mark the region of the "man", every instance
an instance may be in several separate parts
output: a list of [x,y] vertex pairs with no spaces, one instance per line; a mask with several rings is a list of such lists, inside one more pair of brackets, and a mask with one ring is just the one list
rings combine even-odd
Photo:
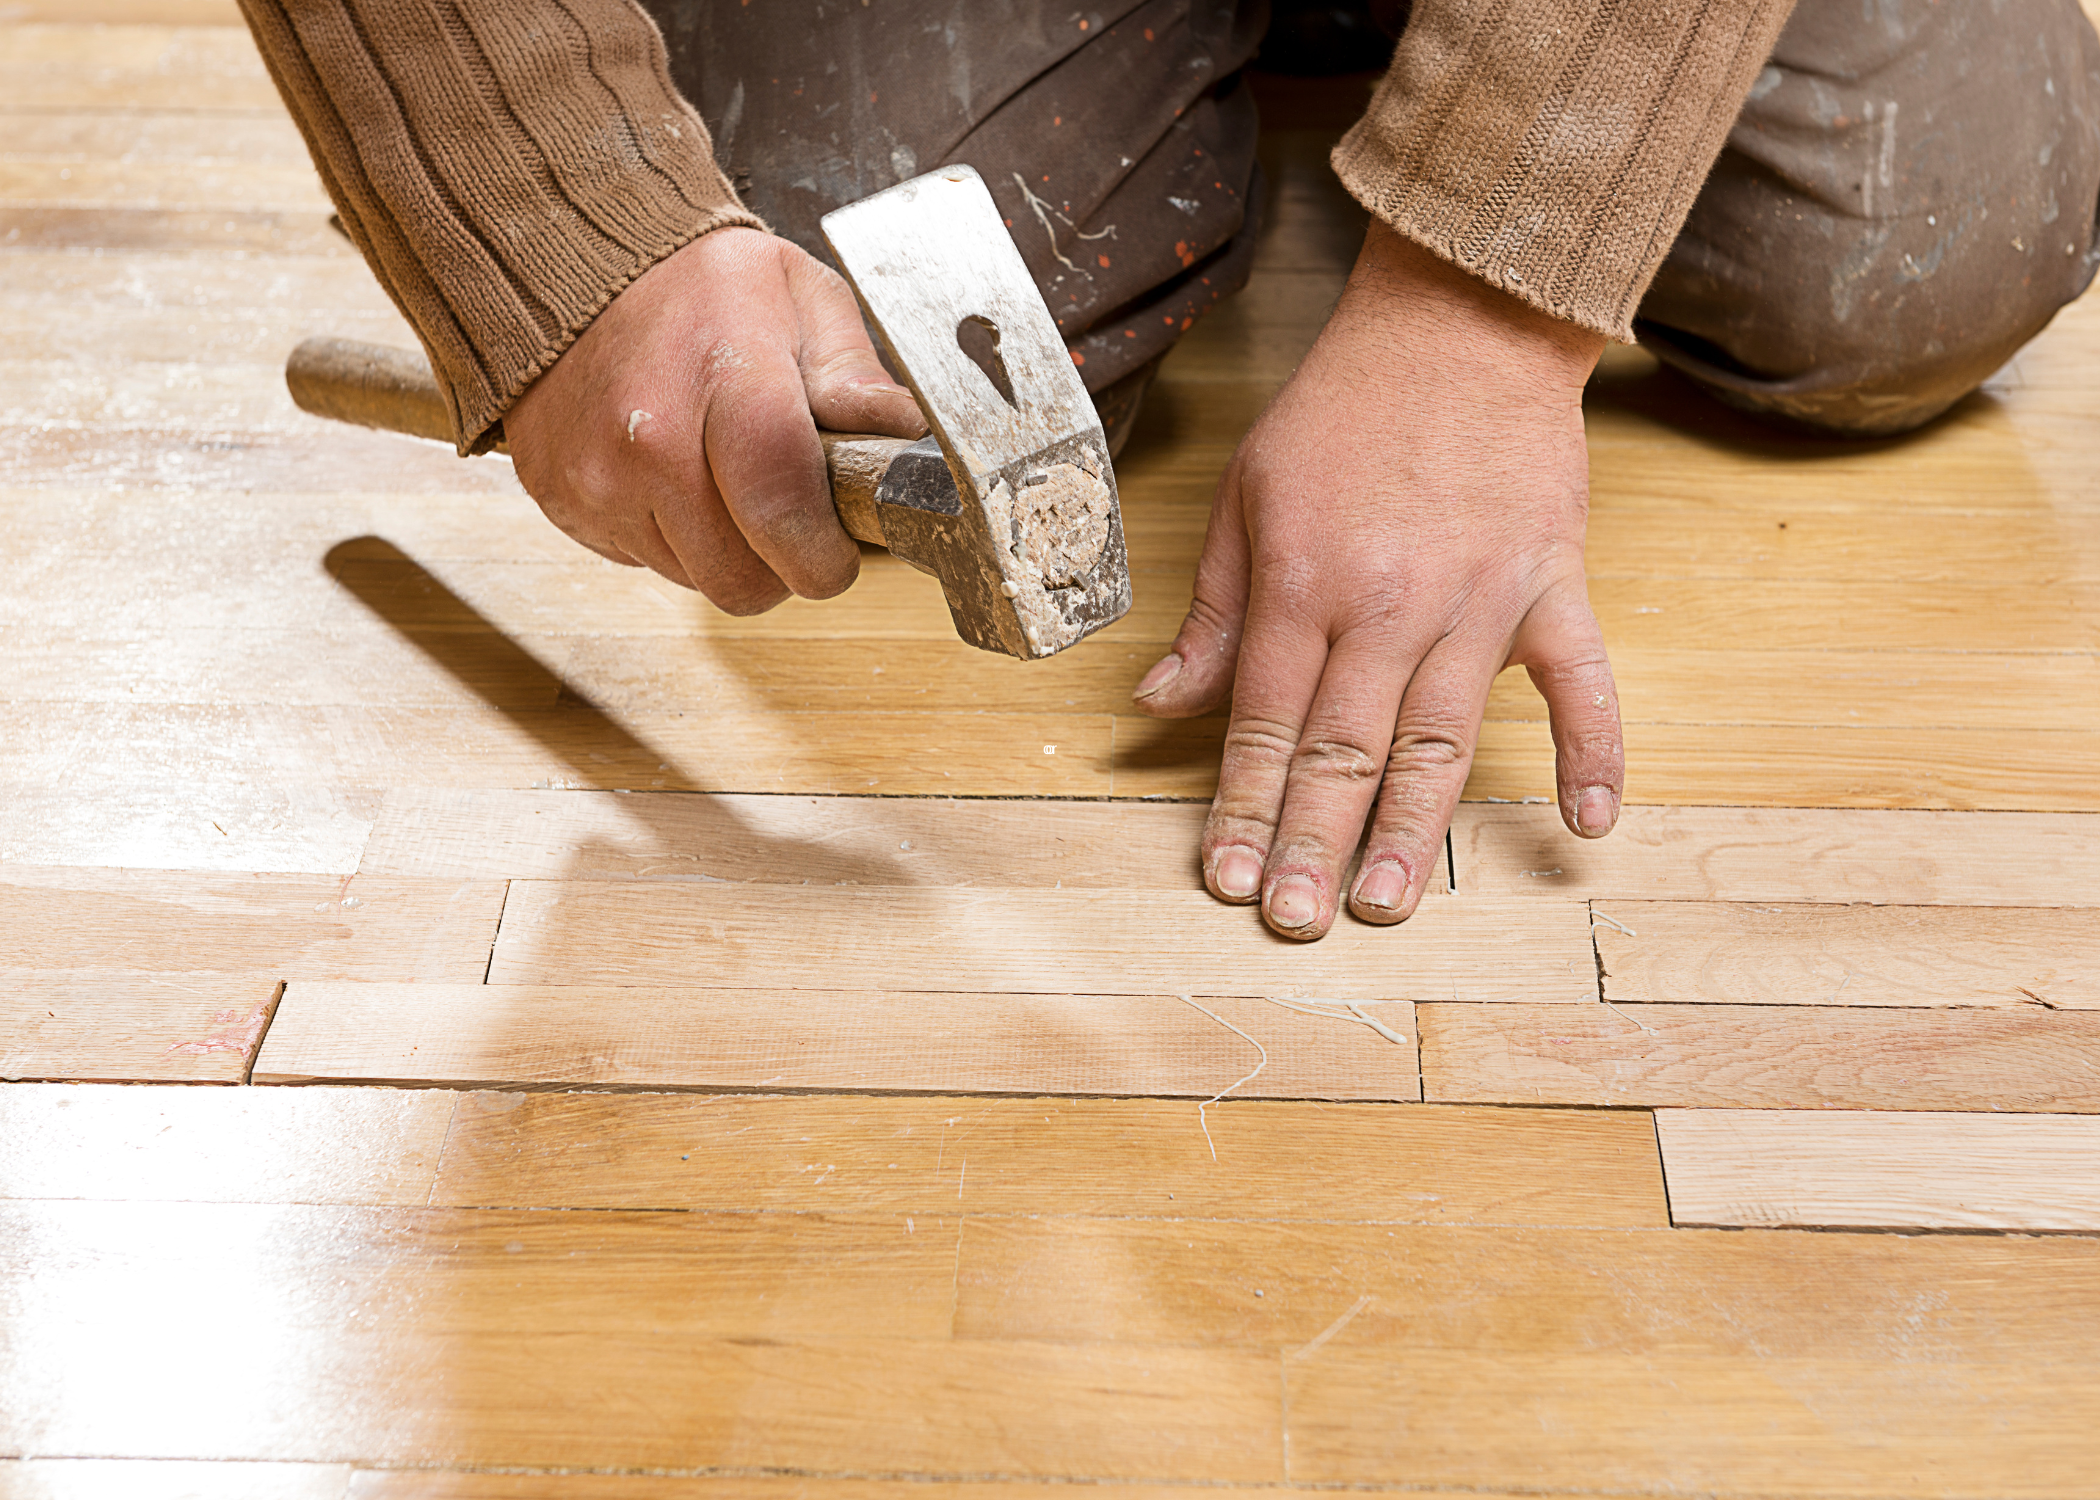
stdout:
[[[1906,431],[1960,399],[2092,279],[2100,182],[2100,43],[2072,0],[1805,0],[1790,23],[1786,0],[1418,0],[1370,111],[1335,153],[1341,179],[1375,216],[1348,288],[1311,353],[1244,441],[1221,481],[1187,623],[1135,692],[1144,711],[1171,718],[1232,706],[1218,795],[1201,843],[1203,879],[1222,901],[1256,902],[1281,934],[1319,938],[1345,903],[1363,921],[1401,922],[1415,909],[1466,775],[1491,681],[1505,664],[1525,664],[1551,710],[1563,820],[1589,838],[1614,826],[1624,780],[1616,692],[1583,580],[1587,472],[1579,393],[1606,340],[1635,335],[1723,399],[1802,425],[1855,434]],[[917,436],[921,417],[879,365],[843,283],[809,254],[818,213],[951,159],[983,172],[1114,431],[1174,336],[1244,277],[1252,240],[1253,112],[1236,74],[1260,41],[1263,7],[1226,0],[1115,0],[1099,12],[984,0],[616,0],[242,0],[351,234],[426,341],[467,453],[507,434],[521,480],[559,527],[609,559],[649,567],[740,614],[847,588],[859,555],[830,512],[815,426]]]

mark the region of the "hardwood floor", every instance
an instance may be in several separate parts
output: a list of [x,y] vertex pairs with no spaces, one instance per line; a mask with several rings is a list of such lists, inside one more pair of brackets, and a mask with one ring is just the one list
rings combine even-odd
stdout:
[[1110,1500],[1349,1487],[1454,1495],[2091,1496],[2100,1437],[2100,301],[2086,298],[1944,421],[1901,443],[1839,444],[1783,437],[1703,401],[1637,350],[1613,350],[1590,389],[1591,587],[1624,691],[1630,775],[1625,823],[1598,845],[1560,829],[1543,709],[1520,672],[1501,678],[1447,863],[1413,923],[1292,946],[1199,893],[1191,860],[1223,725],[1154,725],[1127,698],[1180,619],[1215,477],[1340,288],[1362,220],[1323,167],[1350,85],[1276,91],[1262,148],[1277,205],[1252,286],[1172,355],[1118,469],[1138,602],[1129,620],[1052,662],[1019,663],[962,648],[932,583],[872,550],[848,595],[745,620],[577,550],[542,520],[503,462],[312,421],[283,394],[282,358],[307,333],[412,339],[344,240],[229,0],[24,0],[0,8],[0,1247],[0,1497],[276,1500],[1007,1500],[1073,1481]]

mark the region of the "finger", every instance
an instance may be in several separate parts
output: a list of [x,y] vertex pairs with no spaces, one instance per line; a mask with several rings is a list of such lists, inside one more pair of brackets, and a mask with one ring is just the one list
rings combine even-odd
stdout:
[[911,438],[923,436],[928,426],[911,392],[890,378],[871,345],[854,296],[842,277],[812,257],[796,252],[787,261],[788,290],[797,310],[800,337],[798,363],[809,409],[818,426],[843,433],[875,433]]
[[1350,899],[1350,911],[1365,921],[1388,925],[1413,915],[1442,851],[1444,837],[1470,770],[1491,685],[1505,658],[1506,644],[1472,635],[1449,635],[1436,642],[1415,670],[1403,695],[1362,862]]
[[1236,677],[1250,585],[1250,551],[1241,508],[1239,482],[1240,464],[1235,460],[1220,481],[1196,578],[1191,607],[1168,654],[1149,669],[1133,691],[1134,704],[1142,713],[1161,718],[1187,718],[1214,711],[1228,699]]
[[1311,941],[1326,934],[1339,908],[1343,878],[1364,831],[1366,818],[1387,767],[1403,690],[1427,642],[1408,643],[1387,632],[1358,631],[1339,640],[1328,653],[1318,691],[1289,768],[1275,840],[1265,865],[1264,915],[1271,928],[1287,936]]
[[616,468],[602,463],[570,473],[570,489],[595,498],[590,513],[618,519],[618,529],[608,543],[679,585],[700,591],[727,614],[748,615],[763,612],[785,599],[791,591],[750,545],[728,511],[704,463],[697,460],[701,411],[631,416],[616,452],[628,461]]
[[[829,598],[847,589],[858,574],[860,550],[840,525],[832,501],[826,464],[798,369],[786,348],[755,342],[741,347],[725,339],[709,352],[709,361],[718,377],[708,401],[703,442],[713,486],[749,547],[787,588],[806,598]],[[685,551],[664,507],[655,512],[684,559]],[[688,507],[680,506],[675,517],[683,525]]]
[[1580,837],[1602,838],[1615,826],[1622,804],[1624,777],[1623,735],[1618,694],[1599,626],[1579,579],[1553,589],[1533,606],[1518,632],[1510,660],[1525,665],[1533,683],[1547,704],[1555,745],[1558,801],[1565,824]]
[[1327,637],[1303,612],[1284,608],[1264,609],[1258,596],[1250,609],[1216,793],[1200,844],[1206,886],[1220,899],[1242,904],[1259,895],[1293,761],[1329,655]]

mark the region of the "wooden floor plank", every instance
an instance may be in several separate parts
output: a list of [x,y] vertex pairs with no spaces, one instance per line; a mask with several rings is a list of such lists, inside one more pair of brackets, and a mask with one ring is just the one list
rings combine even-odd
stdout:
[[2057,1013],[2030,1006],[2015,1010],[1913,1010],[1816,1007],[1630,1004],[1592,1007],[1417,1006],[1425,1097],[1437,1102],[1884,1110],[1996,1110],[2067,1113],[2100,1112],[2100,1013]]
[[431,1202],[451,1206],[521,1206],[927,1214],[1086,1215],[1315,1221],[1659,1226],[1667,1222],[1652,1126],[1646,1113],[1483,1109],[1225,1100],[1200,1113],[1194,1103],[1155,1101],[593,1095],[474,1093],[463,1095]]
[[264,971],[282,978],[412,980],[471,984],[483,977],[505,893],[500,882],[377,880],[300,876],[7,866],[0,869],[0,969],[72,969],[122,965],[150,971]]
[[1267,1049],[1259,1073],[1232,1091],[1239,1098],[1405,1100],[1420,1098],[1410,1004],[1377,1005],[1375,1016],[1401,1043],[1356,1022],[1303,1015],[1260,1000],[1205,997],[1212,1019],[1175,996],[1007,995],[441,985],[351,985],[301,982],[290,987],[254,1073],[255,1083],[377,1083],[479,1088],[527,1087],[1190,1097],[1207,1099],[1257,1067],[1264,1055],[1221,1020]]
[[422,1203],[430,1190],[456,1096],[435,1091],[206,1089],[17,1083],[0,1089],[0,1199],[105,1199],[116,1203],[174,1201],[404,1205]]
[[0,969],[0,1081],[164,1082],[237,1084],[244,1082],[282,991],[281,980],[266,973],[130,972],[119,970]]
[[[1597,903],[1596,939],[1606,999],[1621,1003],[1694,1003],[1856,1006],[2009,1006],[2040,1009],[2100,1010],[2100,908],[1962,907],[1610,901]],[[2100,899],[2099,887],[2079,895]]]
[[2100,1357],[2100,1243],[2078,1237],[1948,1236],[1267,1224],[971,1217],[961,1223],[954,1325],[958,1338],[1176,1343],[1269,1350],[1298,1367],[1323,1351],[1375,1353],[1398,1365],[1437,1351],[1531,1357],[1603,1352],[1636,1357],[1674,1354],[1740,1362],[1913,1357],[1941,1363],[2091,1367]]
[[1759,1227],[1786,1226],[2100,1231],[2100,1120],[2088,1115],[1822,1112],[1714,1109],[1658,1111],[1656,1115],[1675,1224]]
[[[625,985],[706,984],[712,987],[858,988],[1036,993],[1285,995],[1351,1000],[1436,999],[1585,1003],[1596,996],[1587,912],[1578,902],[1429,899],[1402,928],[1379,928],[1344,919],[1313,949],[1274,935],[1253,908],[1224,906],[1201,890],[1158,891],[863,888],[844,900],[836,891],[763,885],[513,882],[488,979],[497,984]],[[801,935],[790,951],[778,939],[784,931]]]
[[283,107],[245,28],[180,24],[80,24],[69,21],[10,25],[5,49],[0,54],[0,95],[12,108],[74,110],[93,108],[152,109],[280,115]]
[[7,1500],[343,1500],[352,1485],[353,1469],[348,1464],[272,1464],[194,1461],[68,1459],[0,1460],[0,1496]]
[[458,879],[650,880],[834,885],[1047,887],[1188,890],[1198,877],[1198,841],[1207,809],[1199,805],[849,797],[821,798],[729,794],[454,791],[410,787],[390,791],[378,813],[359,868],[363,875]]
[[1627,806],[1613,834],[1599,841],[1572,841],[1553,806],[1465,806],[1453,825],[1461,891],[1491,895],[1555,893],[1603,901],[1868,902],[1902,905],[2073,907],[2100,904],[2100,816],[2069,814],[1784,808]]
[[9,866],[102,866],[171,871],[270,872],[348,876],[356,870],[383,793],[355,786],[259,786],[251,782],[188,781],[57,788],[0,785],[0,872]]
[[[1042,1484],[1021,1480],[885,1480],[802,1475],[707,1476],[654,1474],[490,1473],[448,1470],[359,1469],[351,1481],[347,1500],[731,1500],[941,1500],[1041,1500]],[[1089,1500],[1196,1500],[1189,1486],[1088,1481]],[[1266,1484],[1259,1493],[1277,1500],[1310,1500],[1323,1492]],[[1464,1500],[1520,1500],[1516,1495],[1468,1491]],[[1596,1500],[1626,1500],[1630,1497],[1599,1494]],[[1425,1493],[1422,1500],[1439,1500],[1439,1495]]]
[[2091,1433],[2100,1416],[2100,1385],[2089,1368],[2051,1367],[2042,1380],[2031,1365],[1861,1359],[1732,1361],[1682,1354],[1519,1356],[1449,1351],[1401,1362],[1375,1350],[1327,1350],[1289,1368],[1291,1478],[1301,1483],[1471,1486],[1522,1483],[1543,1491],[1625,1487],[1668,1493],[2054,1497],[2078,1491],[2089,1472]]

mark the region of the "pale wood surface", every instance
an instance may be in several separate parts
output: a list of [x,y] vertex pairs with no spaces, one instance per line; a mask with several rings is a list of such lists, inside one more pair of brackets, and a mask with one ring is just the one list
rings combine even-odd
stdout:
[[485,972],[505,892],[500,882],[477,882],[177,873],[10,865],[0,869],[0,969],[69,969],[121,965],[146,970],[272,970],[282,977],[476,982]]
[[0,1496],[8,1500],[342,1500],[353,1482],[353,1470],[346,1464],[280,1464],[163,1460],[31,1459],[0,1461]]
[[[1123,1478],[1116,1500],[1228,1485],[1402,1486],[1469,1493],[2083,1494],[2097,1426],[2093,1240],[1990,1232],[2056,1217],[2094,1228],[2087,910],[2100,904],[2100,301],[2079,304],[1948,418],[1883,444],[1801,440],[1714,407],[1642,353],[1609,351],[1588,398],[1591,590],[1618,671],[1629,759],[1627,814],[1601,843],[1573,839],[1550,807],[1469,802],[1457,823],[1458,896],[1395,931],[1268,945],[1245,914],[1194,898],[1194,840],[1224,721],[1158,726],[1126,701],[1180,621],[1208,509],[1237,437],[1291,370],[1339,291],[1364,219],[1324,164],[1366,80],[1263,83],[1271,193],[1254,282],[1168,361],[1118,467],[1137,602],[1129,619],[1068,655],[1029,665],[969,653],[930,580],[870,553],[848,594],[735,621],[666,583],[580,553],[521,494],[507,462],[327,425],[297,413],[282,386],[284,356],[314,334],[412,339],[342,237],[229,0],[16,0],[0,7],[0,1070],[219,1082],[227,1087],[0,1086],[0,1495],[703,1496],[871,1499]],[[1246,998],[1256,991],[1417,997],[1433,1097],[1557,1107],[1280,1102],[1258,1093],[1406,1092],[1412,1049]],[[1518,673],[1495,683],[1468,795],[1549,798],[1553,761],[1541,704]],[[289,1073],[460,1076],[504,1091],[239,1086],[256,999],[290,982],[271,1028]],[[1600,930],[1615,987],[1651,975],[1673,1004],[1599,1003],[1584,902],[1643,935]],[[1221,1103],[1198,1108],[1253,1066],[1252,1045],[1167,996],[1204,981],[1243,997],[1205,1001],[1262,1040],[1271,1065]],[[858,1095],[889,1088],[1159,1089],[1148,1099]],[[1894,1225],[1908,1234],[1712,1234],[1668,1226],[1713,1222]]]
[[244,1082],[283,987],[271,974],[19,968],[0,970],[0,1081]]
[[2020,1006],[2039,1009],[2100,1010],[2100,909],[2038,910],[1985,906],[1951,907],[1602,901],[1595,933],[1606,999],[1617,1002],[1875,1006]]
[[1948,813],[1915,811],[1839,811],[1816,808],[1629,807],[1608,839],[1571,840],[1552,806],[1464,806],[1453,828],[1463,891],[1493,895],[1560,893],[1596,900],[1877,903],[1909,906],[2100,906],[2100,819],[2087,814]]
[[2100,1119],[2088,1116],[1975,1113],[1885,1113],[1704,1109],[1659,1111],[1655,1114],[1675,1223],[1750,1226],[1801,1225],[2100,1231]]
[[427,1198],[454,1109],[454,1096],[437,1091],[396,1091],[119,1088],[22,1083],[0,1090],[0,1198],[410,1204]]
[[513,881],[487,977],[491,984],[636,985],[1138,994],[1272,995],[1349,1000],[1414,999],[1584,1003],[1597,994],[1587,909],[1576,901],[1431,898],[1399,932],[1345,921],[1310,950],[1270,932],[1252,907],[1226,907],[1199,891],[862,889],[848,905],[826,889],[763,885]]
[[959,994],[300,982],[290,987],[252,1076],[255,1083],[339,1082],[453,1086],[1210,1097],[1255,1072],[1231,1092],[1244,1098],[1413,1100],[1421,1096],[1410,1003],[1363,1007],[1400,1042],[1356,1021],[1307,1015],[1262,1000],[1204,996],[1201,1011],[1175,996]]
[[470,1207],[549,1203],[577,1207],[751,1211],[1040,1214],[1327,1221],[1659,1226],[1667,1221],[1653,1129],[1645,1113],[1479,1109],[1398,1110],[1373,1105],[1224,1100],[1201,1114],[1193,1101],[869,1098],[462,1093],[431,1203]]
[[2100,1014],[2042,1010],[1932,1010],[1632,1003],[1598,1007],[1418,1005],[1424,1096],[1431,1101],[1642,1106],[2014,1111],[2100,1113]]

